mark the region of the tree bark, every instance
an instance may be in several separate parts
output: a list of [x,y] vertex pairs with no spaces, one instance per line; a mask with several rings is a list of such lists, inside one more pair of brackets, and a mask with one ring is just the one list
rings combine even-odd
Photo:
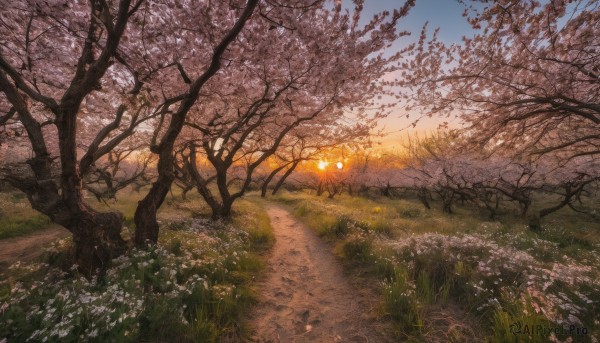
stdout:
[[430,210],[431,208],[431,206],[427,198],[429,192],[424,188],[420,188],[417,193],[419,199],[425,207],[426,209]]
[[322,195],[324,191],[323,186],[323,182],[321,182],[318,184],[317,191],[316,195],[318,196],[321,196]]
[[171,120],[160,144],[153,149],[159,156],[157,181],[153,184],[149,193],[138,204],[134,219],[136,225],[135,242],[137,246],[144,246],[148,243],[156,244],[158,238],[159,227],[156,219],[157,210],[162,204],[175,178],[174,169],[175,158],[174,153],[174,144],[184,125],[187,114],[197,100],[201,89],[204,85],[221,67],[221,58],[228,47],[242,30],[245,24],[252,14],[259,0],[248,0],[244,11],[232,28],[215,48],[209,67],[191,85],[176,112],[171,115]]
[[301,161],[295,161],[289,169],[282,176],[278,181],[274,188],[273,187],[272,195],[275,195],[279,190],[281,188],[285,181],[291,174],[295,169],[299,163]]
[[221,203],[216,204],[216,206],[211,206],[211,213],[212,211],[211,219],[216,220],[222,219],[226,219],[231,218],[233,201],[229,200],[230,201],[225,201]]
[[78,220],[74,221],[74,225],[68,229],[73,233],[73,240],[75,247],[75,262],[81,267],[78,269],[86,275],[98,274],[103,274],[112,259],[124,253],[127,248],[125,243],[120,234],[123,221],[123,215],[117,212],[98,213],[94,211],[87,211],[80,214]]
[[162,179],[159,173],[159,179],[155,182],[147,195],[139,202],[134,216],[134,220],[136,227],[134,239],[135,245],[142,248],[148,244],[154,244],[158,241],[159,226],[156,218],[157,212],[169,192],[170,186],[173,180],[169,180],[168,176],[163,175]]
[[34,209],[48,216],[53,222],[62,226],[72,233],[74,248],[74,263],[79,266],[79,271],[88,276],[98,273],[103,273],[108,266],[111,259],[124,253],[127,245],[120,235],[123,221],[122,215],[117,212],[99,212],[86,205],[82,200],[80,195],[73,194],[68,198],[79,199],[76,206],[68,206],[58,191],[58,186],[54,180],[41,180],[8,178],[11,184],[26,194],[30,203]]
[[285,168],[286,164],[275,169],[270,173],[264,181],[261,187],[261,197],[266,197],[267,189],[268,191],[268,186],[269,184],[272,180],[279,172],[280,171]]
[[530,230],[535,231],[541,231],[541,219],[548,215],[557,211],[568,205],[572,202],[573,198],[582,192],[585,186],[597,179],[588,179],[590,180],[575,182],[570,182],[563,185],[564,191],[563,198],[557,205],[541,209],[536,215],[532,216],[529,220],[529,226]]
[[454,198],[454,193],[452,190],[443,188],[437,192],[440,196],[442,200],[442,211],[449,214],[452,214],[452,205]]

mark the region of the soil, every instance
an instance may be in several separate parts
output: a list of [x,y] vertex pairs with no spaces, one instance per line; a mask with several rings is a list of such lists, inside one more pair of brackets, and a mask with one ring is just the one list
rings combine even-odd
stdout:
[[31,260],[43,254],[45,247],[57,240],[69,236],[70,232],[58,225],[52,225],[46,229],[38,231],[30,235],[22,237],[9,238],[0,240],[0,274],[4,273],[12,264],[20,260],[23,261]]
[[267,209],[276,239],[269,261],[265,279],[259,282],[260,295],[259,302],[252,316],[255,342],[388,342],[392,341],[385,333],[390,331],[378,317],[378,299],[369,288],[357,286],[355,280],[345,274],[338,258],[331,253],[331,247],[321,240],[307,227],[295,219],[285,209],[271,204]]

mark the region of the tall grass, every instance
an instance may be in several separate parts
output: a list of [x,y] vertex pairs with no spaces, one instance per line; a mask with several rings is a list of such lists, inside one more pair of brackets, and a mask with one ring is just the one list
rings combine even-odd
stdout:
[[264,209],[264,203],[260,198],[251,196],[251,197],[241,199],[236,202],[234,208],[235,214],[233,218],[233,223],[235,226],[242,227],[249,233],[251,241],[254,247],[258,252],[270,249],[273,245],[275,240],[271,225],[270,219],[267,213]]
[[[417,201],[339,196],[334,200],[315,197],[303,192],[293,194],[285,193],[276,198],[292,208],[294,215],[314,229],[316,233],[334,243],[338,254],[346,259],[352,270],[359,270],[361,275],[381,281],[382,311],[396,323],[396,334],[400,341],[429,341],[543,342],[551,339],[549,329],[559,325],[541,312],[541,306],[551,306],[544,311],[559,312],[570,321],[583,320],[578,325],[596,334],[574,336],[575,341],[590,342],[598,338],[600,326],[596,301],[600,300],[600,290],[593,280],[600,276],[600,226],[584,215],[571,213],[563,216],[559,214],[550,216],[539,233],[529,231],[524,219],[509,213],[502,214],[494,222],[475,208],[457,206],[454,215],[446,214],[436,209],[426,210]],[[536,279],[536,288],[545,287],[564,305],[544,305],[544,298],[530,289],[524,274],[526,268],[543,276],[558,266],[580,270],[578,287],[552,277]],[[517,324],[539,330],[533,335],[511,333],[511,326]],[[447,242],[452,237],[459,239],[450,245],[439,244],[420,237],[433,237]],[[442,313],[445,328],[440,328],[440,321],[428,317],[432,313]],[[556,338],[564,341],[570,334],[556,333]],[[571,314],[586,313],[585,317],[572,319]],[[494,268],[496,274],[487,274],[486,268]],[[528,293],[537,294],[533,300]],[[497,263],[490,267],[484,263]],[[494,258],[489,255],[496,250]]]
[[51,223],[49,218],[32,209],[24,195],[15,191],[15,192],[0,193],[0,239],[22,236],[47,228]]
[[11,215],[9,218],[0,218],[0,239],[16,237],[27,235],[46,228],[52,223],[48,217],[41,215],[34,215],[27,217],[23,217]]
[[411,280],[406,269],[399,266],[394,269],[393,277],[383,283],[383,291],[384,308],[385,314],[391,317],[395,323],[396,336],[400,338],[408,340],[412,338],[419,337],[423,328],[423,321],[420,307],[418,299],[415,293],[415,285]]
[[[190,218],[195,213],[188,208],[198,209],[195,199],[184,201],[173,199],[164,211],[158,245],[144,250],[133,249],[126,255],[115,260],[104,276],[90,280],[83,278],[68,263],[70,245],[60,241],[42,261],[14,266],[0,283],[0,341],[6,337],[8,341],[113,342],[159,341],[180,342],[203,342],[240,341],[248,338],[249,333],[244,324],[243,316],[253,303],[256,296],[253,281],[263,269],[263,258],[259,255],[272,247],[273,237],[268,216],[260,204],[246,200],[239,201],[234,208],[234,216],[230,222],[213,222],[202,217]],[[130,214],[135,198],[125,198],[118,203],[118,209]]]

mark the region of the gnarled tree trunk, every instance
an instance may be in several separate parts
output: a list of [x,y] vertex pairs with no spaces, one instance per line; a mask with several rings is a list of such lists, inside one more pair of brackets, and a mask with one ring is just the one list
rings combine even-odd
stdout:
[[[24,192],[33,208],[46,215],[54,222],[64,227],[72,233],[74,248],[74,261],[79,267],[79,271],[86,275],[91,275],[98,272],[103,273],[109,265],[110,260],[124,253],[127,245],[120,235],[124,218],[119,212],[99,212],[86,205],[82,200],[81,193],[75,189],[70,196],[61,195],[58,190],[58,186],[54,180],[35,181],[31,178],[20,180],[12,177],[9,181],[12,185]],[[71,206],[67,205],[65,198],[70,199]],[[43,164],[37,159],[39,164],[33,168],[38,168]],[[35,169],[39,172],[44,169]]]
[[75,261],[79,266],[80,271],[87,275],[104,272],[112,259],[122,254],[126,251],[126,245],[120,234],[123,221],[123,215],[117,212],[109,212],[101,213],[89,210],[80,213],[77,217],[67,229],[73,233],[73,240],[75,247]]
[[175,178],[174,171],[175,158],[174,153],[174,144],[184,125],[188,112],[196,102],[203,86],[221,67],[221,59],[227,48],[235,39],[244,27],[246,22],[251,16],[259,0],[248,0],[245,9],[234,25],[215,48],[212,57],[210,65],[202,74],[191,83],[178,108],[171,116],[169,125],[160,143],[152,148],[154,152],[159,154],[158,180],[153,183],[151,190],[138,204],[134,218],[136,226],[135,239],[136,246],[144,246],[148,243],[156,243],[158,239],[159,226],[156,220],[156,216],[158,209],[162,204]]

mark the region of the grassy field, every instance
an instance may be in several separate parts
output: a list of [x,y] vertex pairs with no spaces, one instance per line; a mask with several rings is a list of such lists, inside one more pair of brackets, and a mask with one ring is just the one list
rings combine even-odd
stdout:
[[50,225],[50,220],[45,216],[32,209],[23,193],[13,192],[0,192],[0,239],[2,239],[27,235],[39,230],[46,228]]
[[[507,212],[493,220],[475,208],[457,207],[451,216],[437,209],[425,210],[417,200],[339,196],[331,200],[304,192],[284,192],[271,199],[286,205],[299,218],[330,243],[352,272],[379,291],[382,305],[381,314],[394,322],[394,334],[399,341],[416,342],[565,342],[571,337],[574,342],[596,342],[600,332],[600,224],[593,218],[564,209],[544,219],[542,232],[528,231],[526,220]],[[101,280],[87,280],[69,266],[70,239],[56,242],[39,261],[15,264],[0,283],[0,339],[7,337],[9,342],[41,341],[46,336],[50,342],[161,341],[193,342],[234,341],[250,337],[242,317],[254,300],[256,291],[253,280],[260,274],[264,263],[263,253],[268,252],[274,241],[268,216],[263,208],[264,200],[252,194],[235,203],[233,219],[228,223],[208,221],[209,211],[197,194],[190,194],[185,202],[177,192],[168,196],[158,215],[161,226],[159,245],[148,250],[133,250],[116,261]],[[2,237],[25,235],[48,226],[49,221],[31,209],[21,195],[10,193],[0,195],[3,205],[0,232],[13,232]],[[125,192],[117,201],[99,202],[88,199],[99,210],[116,209],[125,215],[124,237],[130,237],[134,231],[133,214],[141,193]]]
[[526,220],[508,213],[493,221],[475,208],[458,207],[455,214],[449,215],[436,209],[426,210],[417,201],[341,196],[334,199],[319,198],[302,192],[280,194],[276,200],[287,205],[296,216],[333,244],[338,254],[344,258],[352,270],[378,286],[384,304],[381,312],[396,323],[395,335],[402,341],[455,342],[483,341],[494,342],[563,342],[570,338],[576,342],[597,342],[600,332],[600,224],[593,218],[564,209],[544,219],[542,232],[537,233],[527,230]]
[[[239,341],[249,334],[242,317],[255,298],[256,293],[252,281],[261,271],[264,263],[261,254],[269,249],[274,240],[267,214],[257,202],[243,199],[236,203],[234,216],[231,222],[213,222],[202,216],[209,211],[198,198],[193,196],[184,202],[174,193],[159,214],[161,230],[158,246],[145,250],[133,249],[126,255],[114,260],[112,266],[101,279],[88,280],[69,267],[70,239],[58,240],[40,260],[13,265],[4,279],[0,281],[0,342],[5,337],[10,342],[82,342],[151,342],[188,342]],[[123,233],[127,237],[133,230],[132,216],[139,195],[132,193],[115,202],[97,203],[96,207],[118,209],[124,213],[127,227]]]
[[[46,228],[51,224],[51,220],[44,215],[32,209],[25,195],[17,190],[0,192],[0,239],[24,236]],[[126,221],[126,226],[132,227],[134,211],[144,192],[137,192],[126,190],[119,195],[118,200],[109,200],[105,202],[100,202],[93,198],[86,199],[92,206],[100,210],[118,210],[124,214]],[[170,197],[177,199],[178,194],[174,194]],[[172,209],[166,208],[161,212],[167,212]],[[198,199],[195,197],[190,198],[194,201]]]

